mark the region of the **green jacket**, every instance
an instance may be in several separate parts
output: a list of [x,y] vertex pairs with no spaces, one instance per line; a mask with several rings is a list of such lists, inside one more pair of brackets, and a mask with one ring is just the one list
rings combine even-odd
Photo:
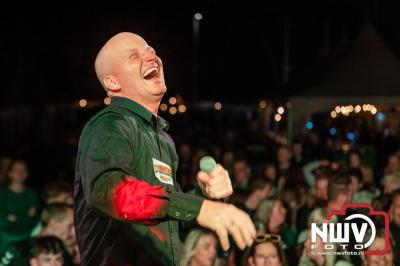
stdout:
[[74,185],[75,210],[75,227],[83,265],[143,265],[157,262],[166,265],[179,265],[180,244],[178,228],[179,221],[192,221],[197,218],[204,198],[182,193],[176,181],[176,173],[178,166],[178,159],[173,141],[166,131],[169,125],[160,116],[155,116],[141,105],[127,98],[113,97],[110,105],[93,117],[85,126],[81,135],[79,144]]

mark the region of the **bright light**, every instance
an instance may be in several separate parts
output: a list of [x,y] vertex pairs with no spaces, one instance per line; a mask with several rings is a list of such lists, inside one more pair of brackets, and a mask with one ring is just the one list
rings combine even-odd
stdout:
[[222,108],[222,104],[220,102],[216,102],[214,105],[214,108],[217,110],[221,110]]
[[279,107],[277,110],[278,114],[282,115],[285,111],[286,110],[282,107]]
[[164,103],[160,105],[160,110],[162,111],[166,111],[168,108],[167,104]]
[[275,121],[279,122],[282,118],[283,117],[279,114],[276,114],[274,117]]
[[367,111],[371,111],[372,107],[372,105],[368,104],[367,105]]
[[349,151],[351,147],[350,146],[349,144],[344,144],[342,147],[343,151],[347,152],[348,151]]
[[169,108],[169,112],[171,115],[175,115],[177,112],[177,108],[175,107],[171,107]]
[[177,101],[178,100],[174,97],[171,97],[169,98],[169,102],[171,105],[175,105]]
[[111,102],[111,98],[110,97],[106,97],[105,99],[104,97],[104,103],[105,105],[109,105]]
[[354,141],[356,137],[355,133],[353,132],[348,132],[347,135],[347,139],[350,141]]
[[186,110],[187,109],[185,105],[181,105],[178,107],[178,111],[181,113],[184,113]]
[[354,110],[354,109],[353,105],[349,105],[351,106],[348,106],[349,112],[353,112]]
[[362,109],[364,112],[368,111],[368,108],[366,104],[363,104]]
[[259,102],[259,106],[261,109],[265,109],[267,106],[267,102],[264,100],[263,100]]
[[362,109],[360,105],[357,105],[355,108],[355,113],[359,113],[361,110]]
[[312,122],[310,120],[308,123],[307,121],[306,127],[308,130],[312,130],[314,126]]
[[344,106],[343,105],[340,109],[341,113],[345,114],[347,112],[347,108]]
[[334,128],[330,128],[330,132],[329,130],[330,135],[334,136],[335,134],[336,136],[336,129]]
[[88,104],[86,99],[81,99],[79,102],[79,106],[82,108],[86,107],[87,105]]
[[377,108],[376,107],[372,107],[371,112],[372,115],[375,115],[377,112]]
[[336,111],[332,111],[330,115],[331,115],[332,118],[336,118],[337,116],[337,115]]
[[336,106],[335,109],[336,113],[338,113],[338,115],[341,111],[341,110],[340,106]]
[[377,120],[381,122],[385,120],[385,116],[384,113],[380,112],[377,114]]
[[194,19],[199,21],[199,19],[200,21],[203,17],[201,13],[195,13],[194,15]]

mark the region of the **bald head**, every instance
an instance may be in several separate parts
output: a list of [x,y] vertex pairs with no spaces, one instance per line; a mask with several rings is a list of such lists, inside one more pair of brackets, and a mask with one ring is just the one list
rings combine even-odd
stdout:
[[105,87],[104,78],[109,75],[115,75],[115,68],[118,64],[122,57],[125,49],[126,49],[129,42],[141,42],[145,43],[145,40],[140,36],[136,34],[128,32],[122,32],[115,35],[107,41],[105,45],[101,49],[97,55],[95,62],[95,68],[96,74],[101,84]]

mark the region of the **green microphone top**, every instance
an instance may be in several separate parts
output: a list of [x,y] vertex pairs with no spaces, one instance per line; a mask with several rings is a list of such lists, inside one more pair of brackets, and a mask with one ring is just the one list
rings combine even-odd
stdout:
[[204,156],[200,161],[200,170],[207,173],[210,173],[216,165],[216,162],[212,157],[208,156]]

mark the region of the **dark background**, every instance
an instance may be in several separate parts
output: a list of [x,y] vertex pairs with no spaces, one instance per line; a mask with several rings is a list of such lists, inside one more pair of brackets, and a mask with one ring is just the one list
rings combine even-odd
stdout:
[[[4,9],[0,18],[0,25],[2,33],[0,62],[2,99],[1,108],[20,105],[40,106],[46,103],[70,102],[82,98],[92,99],[104,97],[104,93],[96,79],[93,68],[93,63],[96,53],[108,38],[121,31],[135,32],[143,36],[157,51],[164,62],[169,95],[179,93],[188,101],[196,100],[193,96],[193,58],[194,54],[192,25],[193,13],[201,12],[204,19],[200,21],[199,50],[199,91],[197,100],[217,100],[238,102],[253,101],[260,97],[284,98],[294,94],[301,94],[302,86],[296,86],[298,80],[303,80],[305,73],[318,80],[319,71],[325,66],[334,64],[344,58],[351,49],[357,36],[367,22],[376,30],[388,48],[398,54],[400,46],[399,22],[396,1],[307,1],[307,5],[297,6],[287,3],[263,8],[244,3],[236,6],[192,3],[190,7],[159,6],[151,3],[147,6],[120,5],[114,3],[107,5],[98,4],[92,7],[55,6]],[[285,84],[282,77],[285,26],[288,34],[289,83]]]

